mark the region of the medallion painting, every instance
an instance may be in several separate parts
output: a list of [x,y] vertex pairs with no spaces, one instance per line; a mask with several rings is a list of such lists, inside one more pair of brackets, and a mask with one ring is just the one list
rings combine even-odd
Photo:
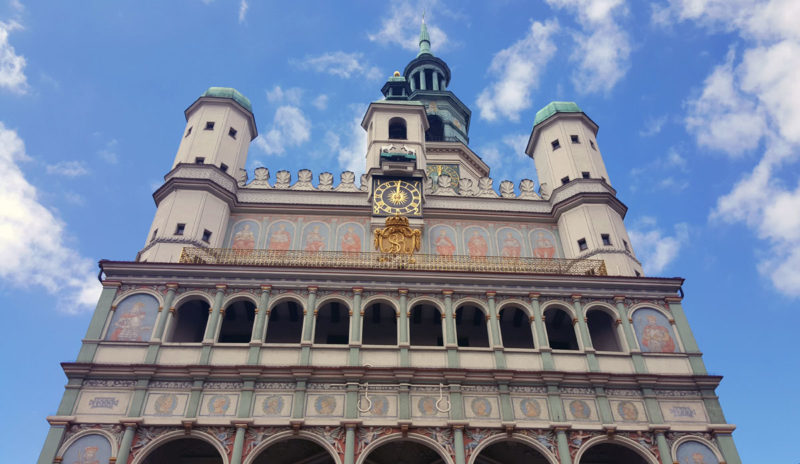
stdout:
[[521,420],[541,420],[547,418],[546,409],[543,413],[543,407],[546,403],[546,400],[541,398],[526,397],[524,398],[513,398],[512,401],[515,407],[515,417]]
[[252,250],[256,248],[260,228],[257,222],[250,220],[244,220],[235,224],[232,230],[230,248],[237,250]]
[[534,229],[529,233],[530,241],[532,246],[533,252],[532,256],[535,258],[541,258],[550,259],[559,257],[557,250],[557,241],[553,232],[545,229]]
[[363,251],[364,237],[364,230],[363,225],[350,222],[342,224],[338,227],[337,238],[336,242],[339,250],[346,253],[355,253]]
[[267,249],[274,251],[286,251],[292,248],[292,239],[294,235],[295,226],[292,222],[281,220],[270,224],[267,242]]
[[719,464],[719,461],[713,451],[704,444],[696,441],[687,441],[679,445],[676,454],[677,462],[681,464]]
[[644,308],[636,310],[633,314],[633,324],[642,352],[665,353],[671,353],[677,351],[677,347],[671,325],[664,314],[652,308]]
[[106,335],[106,340],[115,341],[137,341],[144,342],[149,341],[158,313],[159,302],[156,298],[147,294],[136,294],[127,297],[118,305],[114,313]]
[[71,464],[104,464],[108,463],[111,457],[111,446],[107,438],[99,434],[90,434],[81,437],[70,445],[66,452],[64,453],[60,462]]
[[430,228],[428,232],[427,231],[430,253],[431,254],[442,256],[453,256],[458,254],[456,244],[457,243],[456,234],[453,228],[445,225],[437,225]]
[[464,240],[467,253],[471,258],[479,258],[488,256],[490,254],[489,245],[490,241],[489,236],[485,229],[474,226],[471,226],[464,229]]
[[506,227],[500,229],[496,232],[499,254],[501,257],[514,258],[518,258],[527,256],[522,236],[518,230]]
[[329,227],[327,224],[320,222],[313,222],[308,224],[304,227],[302,245],[302,250],[312,252],[326,251],[328,249],[329,235]]

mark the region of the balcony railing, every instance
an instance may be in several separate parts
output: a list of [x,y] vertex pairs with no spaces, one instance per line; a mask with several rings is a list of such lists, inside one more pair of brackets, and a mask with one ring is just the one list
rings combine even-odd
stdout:
[[517,258],[491,256],[485,257],[473,257],[460,255],[450,256],[419,254],[411,256],[405,255],[391,255],[375,252],[335,252],[331,251],[317,252],[294,250],[285,251],[265,250],[248,250],[192,247],[184,247],[180,259],[181,263],[275,267],[293,267],[371,269],[468,272],[526,274],[589,275],[604,276],[608,274],[603,260],[575,259]]

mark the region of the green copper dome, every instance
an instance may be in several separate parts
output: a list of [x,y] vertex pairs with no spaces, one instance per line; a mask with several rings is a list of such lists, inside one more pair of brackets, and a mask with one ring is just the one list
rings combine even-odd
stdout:
[[537,112],[535,117],[534,126],[538,125],[557,113],[582,113],[582,111],[575,102],[565,102],[555,101],[550,103]]
[[200,97],[209,97],[226,98],[234,100],[251,113],[252,113],[252,106],[250,100],[234,88],[224,87],[209,87]]

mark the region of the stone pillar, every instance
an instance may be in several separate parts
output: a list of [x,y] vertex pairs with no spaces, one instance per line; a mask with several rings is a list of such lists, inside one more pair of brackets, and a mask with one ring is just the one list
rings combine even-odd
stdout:
[[83,377],[70,377],[67,384],[61,401],[57,410],[57,415],[62,416],[66,416],[71,414],[75,406],[75,404],[83,382]]
[[492,291],[487,291],[486,295],[488,303],[488,307],[487,322],[489,326],[486,330],[491,330],[491,346],[495,355],[496,369],[505,369],[506,365],[500,331],[499,324],[499,315],[496,310],[496,301],[495,303],[496,292]]
[[681,298],[677,297],[666,297],[665,302],[669,308],[674,322],[674,326],[678,333],[682,341],[684,350],[689,357],[690,364],[695,375],[707,375],[707,371],[702,360],[701,353],[689,325],[681,304]]
[[137,427],[141,420],[136,420],[126,419],[121,422],[125,429],[119,448],[116,459],[116,462],[120,464],[127,464],[129,457],[133,441]]
[[445,345],[447,352],[447,357],[448,367],[453,368],[459,368],[459,363],[456,336],[455,316],[452,305],[452,300],[453,290],[443,290],[443,294],[445,299],[445,315],[444,313],[446,340]]
[[535,330],[538,344],[537,347],[541,353],[543,366],[543,370],[554,370],[554,364],[552,356],[552,350],[549,346],[546,334],[545,319],[540,307],[539,299],[540,295],[539,293],[530,293],[529,296],[531,298],[532,320]]
[[719,449],[723,456],[726,464],[742,464],[742,462],[732,438],[731,433],[735,427],[731,426],[727,426],[720,429],[713,430]]
[[297,379],[296,384],[294,395],[294,402],[292,410],[292,419],[302,419],[305,413],[304,408],[305,398],[307,386],[307,379]]
[[569,446],[567,437],[566,432],[569,428],[569,426],[559,426],[555,427],[558,450],[560,458],[560,464],[572,464],[572,460],[570,454]]
[[308,365],[310,361],[310,349],[313,342],[312,338],[314,326],[316,319],[316,293],[319,287],[313,286],[308,286],[308,293],[307,306],[303,312],[304,316],[303,333],[303,337],[301,343],[301,356],[300,365]]
[[577,325],[579,329],[579,334],[582,340],[584,352],[586,353],[589,369],[590,371],[595,372],[599,371],[599,365],[597,361],[587,324],[587,318],[582,308],[580,295],[572,295],[574,311],[575,311],[577,321]]
[[614,424],[615,422],[611,409],[610,403],[606,394],[605,388],[602,386],[595,386],[595,391],[599,413],[600,418],[602,424]]
[[[162,306],[158,308],[159,315],[154,334],[149,343],[148,350],[145,359],[145,364],[152,364],[156,362],[160,345],[161,345],[164,332],[168,320],[173,312],[172,305],[178,287],[178,283],[167,283],[166,286],[168,290]],[[164,311],[166,307],[168,311]]]
[[228,287],[224,284],[218,284],[213,307],[209,309],[210,314],[209,317],[203,342],[201,357],[199,364],[208,364],[211,356],[211,348],[215,341],[218,323],[219,323],[220,316],[225,314],[221,307],[223,303],[225,290]]
[[236,429],[231,457],[230,464],[241,464],[244,444],[245,440],[245,434],[249,421],[233,421],[233,425],[235,425]]
[[355,430],[356,424],[352,423],[345,424],[346,431],[345,438],[344,464],[354,464],[355,460],[354,453],[355,455]]
[[454,441],[453,445],[455,454],[455,464],[466,464],[465,453],[464,438],[463,431],[464,425],[457,425],[453,427],[453,435]]
[[438,74],[435,70],[433,71],[432,72],[432,82],[433,90],[436,91],[440,90],[439,87],[439,78]]
[[650,429],[654,434],[661,459],[661,462],[667,464],[672,464],[673,460],[671,455],[671,451],[665,436],[665,432],[669,430],[669,426],[663,425],[655,425],[650,427]]
[[263,336],[268,325],[269,309],[269,303],[272,289],[271,285],[261,285],[262,294],[256,311],[256,317],[251,336],[250,346],[248,356],[247,364],[252,365],[258,364],[260,360],[261,347],[264,341]]
[[66,430],[69,424],[67,421],[57,420],[54,418],[48,418],[48,422],[50,423],[50,428],[48,432],[41,452],[38,459],[37,464],[52,464],[58,452],[58,450]]
[[196,378],[193,382],[193,384],[191,388],[190,397],[188,401],[186,413],[186,418],[193,418],[197,417],[198,409],[199,411],[200,401],[204,383],[204,379],[200,378]]
[[422,68],[419,72],[420,80],[420,90],[427,90],[426,77],[426,70]]
[[400,367],[407,367],[410,365],[409,354],[410,341],[409,340],[409,326],[408,322],[409,318],[408,299],[408,289],[399,289],[399,304],[398,313],[399,317],[398,322],[400,356]]
[[357,287],[352,288],[353,296],[353,306],[349,312],[351,319],[351,332],[349,345],[350,347],[348,364],[351,366],[360,366],[361,328],[362,330],[362,300],[363,288]]
[[648,373],[647,368],[637,342],[634,330],[632,324],[632,319],[629,318],[627,312],[624,302],[625,298],[624,296],[615,296],[614,298],[622,327],[632,357],[634,368],[636,373]]
[[109,314],[114,307],[112,308],[113,301],[121,284],[120,282],[107,281],[103,283],[103,288],[95,310],[86,333],[82,346],[77,357],[76,362],[91,362],[94,358],[104,328],[108,319]]

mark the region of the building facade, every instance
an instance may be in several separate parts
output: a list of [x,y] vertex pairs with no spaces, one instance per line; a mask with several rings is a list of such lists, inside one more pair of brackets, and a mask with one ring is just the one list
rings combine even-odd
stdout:
[[423,22],[418,55],[382,87],[383,99],[371,103],[361,123],[367,134],[364,175],[323,173],[278,171],[272,181],[268,168],[257,168],[250,180],[245,169],[248,145],[258,135],[250,101],[234,89],[211,87],[185,111],[187,122],[172,168],[154,195],[157,209],[144,246],[134,261],[101,261],[104,288],[76,361],[62,364],[68,380],[38,463],[309,463],[363,464],[404,463],[529,463],[533,464],[626,463],[736,464],[741,463],[715,391],[722,378],[708,373],[682,307],[682,279],[645,277],[624,226],[625,205],[617,198],[597,143],[598,126],[573,102],[552,102],[537,113],[526,151],[536,165],[539,187],[531,180],[493,182],[488,165],[469,148],[470,110],[449,90],[450,68],[434,54]]

